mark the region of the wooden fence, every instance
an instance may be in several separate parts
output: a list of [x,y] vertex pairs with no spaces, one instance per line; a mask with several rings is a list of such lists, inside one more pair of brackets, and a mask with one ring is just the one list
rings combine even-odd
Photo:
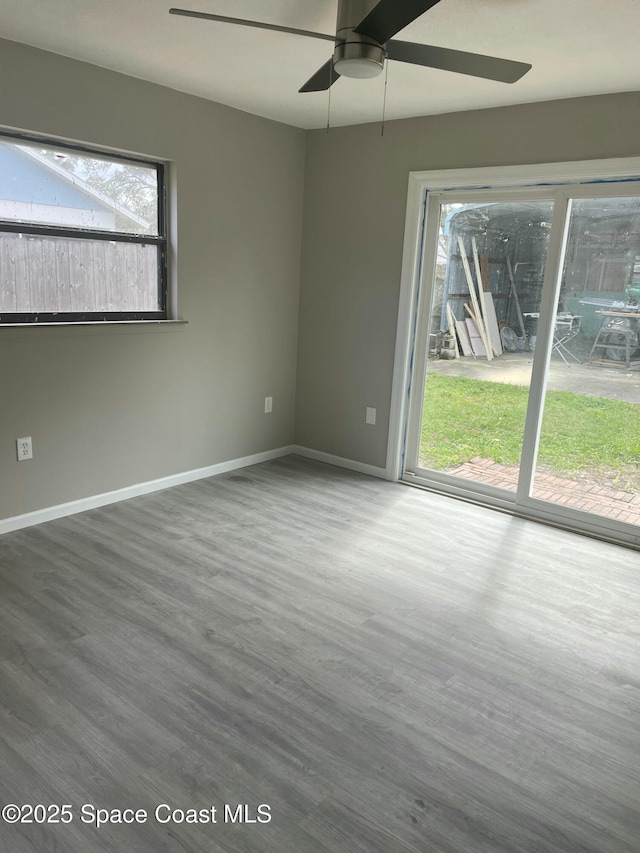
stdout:
[[158,275],[157,246],[151,245],[94,240],[84,240],[13,234],[0,234],[0,313],[146,311],[158,311]]

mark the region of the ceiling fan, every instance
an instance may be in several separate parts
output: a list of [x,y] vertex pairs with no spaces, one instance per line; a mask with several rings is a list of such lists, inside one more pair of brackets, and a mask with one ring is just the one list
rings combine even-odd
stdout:
[[328,90],[339,77],[368,78],[376,76],[383,70],[386,59],[390,59],[507,83],[516,82],[532,68],[530,64],[446,48],[396,40],[392,37],[437,4],[440,0],[364,0],[338,0],[337,26],[335,35],[331,35],[266,23],[171,7],[170,14],[265,29],[334,42],[334,55],[298,91],[304,93]]

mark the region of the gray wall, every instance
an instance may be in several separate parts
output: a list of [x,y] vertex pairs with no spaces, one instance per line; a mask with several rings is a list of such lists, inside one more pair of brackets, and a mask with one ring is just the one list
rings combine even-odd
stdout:
[[[7,41],[0,41],[1,125],[161,157],[173,162],[179,183],[178,309],[189,325],[159,331],[115,328],[0,329],[0,518],[286,445],[293,441],[301,221],[305,138],[303,132],[155,85]],[[33,436],[34,460],[16,462],[15,438]],[[274,414],[264,415],[264,396],[274,395]]]
[[[307,139],[297,394],[297,443],[376,466],[385,466],[408,179],[409,171],[635,156],[640,154],[640,92],[443,115],[389,123],[382,138],[378,124],[309,132]],[[365,425],[365,406],[377,407],[377,426]]]
[[[296,443],[377,466],[385,465],[408,172],[415,170],[638,155],[640,147],[640,94],[621,94],[391,122],[381,139],[377,124],[306,133],[301,131],[138,80],[10,42],[0,41],[0,73],[4,81],[0,125],[170,159],[179,191],[174,199],[180,228],[177,279],[179,313],[189,325],[146,330],[119,327],[0,330],[0,518],[290,444]],[[30,462],[16,463],[15,438],[32,435],[35,457]],[[365,406],[378,408],[378,426],[364,425]],[[274,395],[274,414],[263,415],[264,396]]]

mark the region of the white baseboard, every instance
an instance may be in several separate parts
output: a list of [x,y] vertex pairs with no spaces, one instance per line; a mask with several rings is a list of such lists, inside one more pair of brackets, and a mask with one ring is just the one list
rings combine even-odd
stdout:
[[386,478],[385,469],[297,445],[290,445],[271,450],[164,477],[81,499],[45,508],[13,517],[0,519],[0,535],[53,520],[132,498],[184,484],[289,455],[294,454],[375,477]]
[[294,445],[291,452],[301,456],[332,465],[344,468],[365,474],[370,476],[387,479],[387,472],[385,468],[374,466],[334,455],[302,446]]
[[0,535],[113,503],[195,481],[288,455],[299,451],[293,446],[283,447],[231,460],[142,483],[136,484],[116,490],[73,501],[12,517],[0,519]]

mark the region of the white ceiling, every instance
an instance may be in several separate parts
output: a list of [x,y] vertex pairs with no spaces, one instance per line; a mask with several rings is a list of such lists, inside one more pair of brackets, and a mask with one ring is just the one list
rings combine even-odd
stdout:
[[[331,55],[331,43],[309,38],[169,15],[168,8],[174,6],[334,34],[337,0],[0,0],[1,36],[148,80],[303,128],[326,126],[328,93],[298,94],[298,89]],[[399,34],[398,38],[529,62],[534,67],[521,81],[510,85],[393,62],[389,64],[386,115],[390,119],[569,97],[640,89],[640,2],[636,0],[444,0]],[[338,80],[331,91],[331,124],[335,126],[380,120],[385,83],[383,75],[372,80]]]

